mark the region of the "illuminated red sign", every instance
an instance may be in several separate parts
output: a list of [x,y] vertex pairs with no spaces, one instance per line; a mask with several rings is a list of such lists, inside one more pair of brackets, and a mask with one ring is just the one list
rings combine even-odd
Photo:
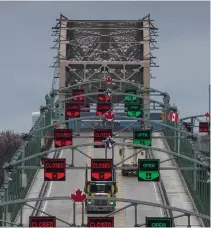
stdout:
[[41,227],[47,227],[49,228],[56,227],[56,217],[52,216],[30,216],[29,219],[29,227],[34,227],[32,228]]
[[45,159],[44,162],[44,180],[47,181],[65,181],[66,177],[66,159]]
[[81,105],[79,104],[66,103],[65,106],[66,112],[66,116],[73,118],[80,117],[80,113]]
[[88,221],[87,224],[88,222],[88,227],[94,228],[105,227],[114,227],[114,217],[87,217]]
[[68,146],[72,145],[72,129],[54,129],[54,138],[55,148],[63,147],[64,146]]
[[[106,140],[110,135],[112,138],[112,129],[94,129],[94,143],[99,143],[103,141],[104,140]],[[94,148],[105,148],[105,145],[94,145]]]
[[113,163],[112,159],[91,159],[91,181],[112,181],[112,179]]
[[[98,97],[98,101],[103,102],[110,101],[110,97],[108,96],[105,95],[107,94],[99,94]],[[105,92],[107,90],[105,89],[100,89],[97,91],[101,92]]]
[[[84,94],[84,89],[73,89],[72,92],[72,96],[75,96]],[[72,98],[72,101],[77,102],[85,101],[84,100],[84,96],[80,96],[82,97],[78,97]]]
[[199,132],[206,133],[210,132],[209,131],[209,123],[207,122],[199,122]]
[[98,103],[97,106],[97,111],[96,115],[99,116],[101,116],[106,112],[111,109],[111,105],[108,103],[103,103],[105,104],[101,103],[103,104]]

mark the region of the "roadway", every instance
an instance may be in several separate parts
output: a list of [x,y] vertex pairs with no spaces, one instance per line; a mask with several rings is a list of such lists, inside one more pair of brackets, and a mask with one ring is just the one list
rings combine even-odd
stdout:
[[[118,189],[117,198],[125,198],[149,201],[152,202],[160,203],[155,184],[151,182],[138,182],[137,177],[121,177],[121,170],[117,170],[117,177]],[[75,192],[78,188],[83,191],[84,187],[85,177],[85,170],[67,170],[65,182],[51,182],[51,184],[47,196],[59,196],[68,195]],[[73,222],[73,204],[71,200],[65,201],[50,201],[44,204],[44,211],[59,218],[71,223]],[[134,207],[131,207],[116,214],[115,215],[115,227],[129,227],[134,226],[135,221],[134,217],[135,215],[134,211]],[[138,214],[138,223],[140,224],[145,223],[145,217],[150,216],[157,217],[162,216],[162,210],[158,208],[154,208],[142,205],[140,205],[137,210]],[[105,149],[98,149],[91,147],[81,147],[79,149],[90,156],[94,158],[105,158]],[[75,151],[74,162],[76,166],[85,166],[87,163],[90,167],[90,159],[79,153],[80,152]],[[77,145],[90,142],[93,142],[93,138],[83,138],[83,135],[93,135],[93,133],[82,133],[80,138],[75,138],[73,143]],[[81,205],[76,205],[76,223],[77,225],[82,223],[82,214]],[[71,164],[71,150],[64,150],[60,157],[66,158],[67,164]],[[119,150],[118,145],[115,148],[115,159],[114,163],[120,162]],[[121,208],[127,204],[118,201],[116,209]],[[57,226],[67,226],[67,225],[57,220]],[[111,152],[112,151],[108,150],[108,158],[111,158]],[[85,225],[87,222],[87,216],[85,212]],[[93,213],[88,216],[95,216]],[[100,217],[100,214],[95,215]],[[90,177],[90,171],[89,173],[89,179]]]

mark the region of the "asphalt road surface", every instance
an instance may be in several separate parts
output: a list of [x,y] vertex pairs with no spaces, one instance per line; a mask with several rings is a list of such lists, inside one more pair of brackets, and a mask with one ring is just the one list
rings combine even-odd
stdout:
[[[117,198],[124,198],[142,200],[151,202],[160,203],[159,200],[155,184],[151,182],[138,182],[137,177],[122,177],[120,169],[119,171],[118,169],[116,178],[118,185],[118,189]],[[72,170],[67,170],[65,182],[53,182],[50,187],[48,195],[51,196],[57,196],[68,195],[75,192],[78,188],[83,191],[84,187],[85,179],[85,170],[74,170],[70,169]],[[48,213],[66,221],[73,224],[73,204],[71,200],[67,200],[65,201],[48,201],[44,206],[44,210]],[[135,218],[134,207],[131,207],[116,214],[114,219],[116,227],[130,227],[134,226],[135,222]],[[160,208],[156,208],[140,205],[137,210],[138,224],[142,224],[145,223],[145,216],[153,217],[157,217],[162,216],[162,212]],[[105,149],[96,149],[92,147],[81,147],[79,149],[90,156],[94,158],[105,158]],[[87,163],[90,167],[90,159],[76,151],[75,152],[74,162],[75,166],[85,166]],[[83,135],[93,135],[93,133],[85,133],[81,134],[81,138],[74,139],[74,144],[82,144],[90,142],[93,142],[93,138],[83,138]],[[76,205],[76,223],[77,225],[82,223],[82,212],[81,205]],[[62,155],[67,160],[67,164],[71,164],[71,150],[65,150]],[[114,163],[120,162],[119,150],[118,145],[115,148],[115,159]],[[117,202],[117,209],[122,207],[128,204]],[[67,225],[57,220],[57,227],[67,226]],[[108,158],[111,158],[111,150],[108,150]],[[87,216],[85,211],[85,225],[87,222]],[[88,216],[100,216],[100,214],[95,215],[91,214]],[[90,172],[88,176],[90,179]]]

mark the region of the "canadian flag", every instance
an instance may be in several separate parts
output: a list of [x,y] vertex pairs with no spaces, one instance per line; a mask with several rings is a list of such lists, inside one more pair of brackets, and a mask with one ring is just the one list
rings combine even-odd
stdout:
[[171,112],[168,114],[168,119],[173,122],[176,122],[177,123],[179,119],[179,115],[177,113]]

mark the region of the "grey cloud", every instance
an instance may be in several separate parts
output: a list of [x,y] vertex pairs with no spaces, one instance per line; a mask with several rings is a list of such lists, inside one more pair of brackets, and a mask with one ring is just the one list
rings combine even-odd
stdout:
[[152,87],[169,92],[173,100],[177,102],[181,110],[182,116],[198,113],[203,113],[207,111],[208,105],[209,63],[210,63],[209,54],[210,41],[209,32],[210,27],[209,16],[209,2],[60,2],[0,2],[0,26],[1,30],[0,41],[0,48],[1,52],[0,61],[0,73],[1,77],[0,90],[0,102],[1,106],[0,117],[0,129],[14,129],[18,131],[27,131],[31,126],[31,112],[38,110],[40,105],[44,103],[44,97],[46,92],[50,90],[53,74],[53,70],[48,67],[53,62],[52,58],[56,53],[49,49],[52,44],[51,29],[56,23],[55,19],[62,13],[66,16],[73,19],[138,19],[150,13],[159,29],[158,45],[161,49],[155,52],[157,56],[160,68],[153,70],[153,75],[158,78],[152,81]]

